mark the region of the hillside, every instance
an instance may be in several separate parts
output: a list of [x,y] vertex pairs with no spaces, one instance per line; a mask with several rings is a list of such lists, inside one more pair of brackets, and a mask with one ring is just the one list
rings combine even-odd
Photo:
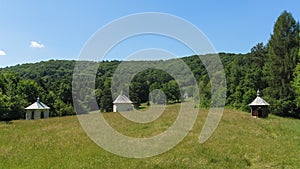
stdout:
[[[13,66],[0,69],[0,106],[0,120],[18,119],[24,117],[24,107],[25,107],[36,101],[37,97],[40,97],[42,101],[52,108],[49,115],[53,117],[58,116],[74,115],[72,92],[72,84],[73,72],[76,61],[60,60],[50,60],[37,63],[33,63]],[[284,116],[290,116],[298,118],[299,112],[295,104],[298,99],[291,97],[290,100],[276,100],[276,104],[271,102],[272,100],[265,89],[269,89],[266,85],[262,72],[262,66],[264,58],[260,50],[264,50],[261,43],[257,45],[250,53],[246,54],[218,53],[222,62],[226,76],[227,90],[226,106],[244,111],[248,110],[248,105],[256,96],[256,90],[261,89],[263,96],[271,105],[271,113]],[[158,69],[147,69],[136,74],[130,84],[127,84],[130,90],[129,95],[130,99],[134,101],[137,107],[142,103],[148,102],[148,96],[151,91],[155,89],[161,89],[167,96],[168,102],[173,103],[182,100],[177,84],[172,76],[166,72]],[[128,62],[112,61],[103,61],[98,63],[99,66],[97,71],[95,89],[96,98],[101,111],[112,111],[112,105],[111,82],[114,74],[119,65],[124,63],[129,66],[124,69],[130,74],[136,65],[147,65],[151,62],[143,61],[132,61]],[[166,61],[151,61],[152,64],[163,64],[164,67],[171,72],[179,72],[184,73],[176,62],[178,60],[182,60],[191,70],[198,84],[200,91],[200,107],[205,108],[210,106],[211,92],[210,79],[204,66],[198,56],[190,56]],[[190,86],[191,82],[191,78],[187,78],[182,81],[184,91],[190,96],[194,96],[194,89]],[[283,103],[289,103],[290,111],[285,114],[275,108],[280,105],[285,106]],[[202,57],[210,57],[210,55],[199,56]],[[86,102],[87,96],[81,102]],[[296,81],[295,90],[298,89]],[[300,74],[295,71],[295,75]]]
[[[29,63],[0,69],[0,106],[0,120],[18,119],[23,117],[25,107],[36,101],[37,97],[40,97],[42,101],[50,107],[50,117],[59,116],[74,115],[72,92],[72,84],[73,72],[76,61],[58,60],[50,60],[37,63]],[[104,61],[97,63],[99,65],[95,81],[95,90],[96,97],[101,111],[111,111],[112,105],[111,82],[115,71],[122,62],[128,65],[125,70],[128,74],[134,69],[135,65],[147,65],[150,63],[154,64],[158,63],[172,72],[177,72],[184,73],[178,65],[178,61],[183,60],[188,65],[197,81],[201,84],[204,92],[200,94],[203,99],[202,106],[205,107],[209,104],[210,97],[209,92],[209,80],[205,69],[198,56],[189,56],[184,58],[168,60],[163,62],[157,61],[141,61],[137,62],[133,61],[128,62],[112,61]],[[168,102],[178,102],[182,99],[177,84],[172,76],[166,72],[158,69],[148,69],[138,73],[134,78],[129,85],[130,89],[129,95],[131,100],[135,102],[137,107],[142,103],[148,102],[148,96],[151,91],[155,89],[162,89],[167,96]],[[236,57],[240,57],[245,55],[225,54],[220,54],[224,65],[229,65]],[[188,93],[192,97],[194,90],[189,86],[191,79],[187,78],[182,80],[184,91]],[[83,62],[87,64],[85,69],[89,69],[89,65],[93,62]],[[202,57],[210,57],[208,55]]]
[[[104,150],[99,147],[89,139],[80,126],[76,116],[72,116],[31,121],[20,120],[11,122],[10,124],[0,123],[0,168],[6,169],[7,168],[300,168],[300,163],[299,159],[300,153],[300,120],[276,117],[272,115],[266,119],[254,119],[250,117],[249,113],[226,109],[219,125],[212,137],[208,141],[203,144],[198,144],[198,138],[208,110],[202,109],[199,113],[198,118],[193,128],[187,137],[179,144],[174,148],[167,152],[151,158],[141,159],[133,159],[120,157],[112,154]],[[174,121],[177,115],[179,104],[168,106],[162,117],[153,122],[144,124],[139,124],[128,121],[116,113],[104,113],[105,118],[113,128],[126,135],[134,137],[145,137],[155,135],[167,129]]]

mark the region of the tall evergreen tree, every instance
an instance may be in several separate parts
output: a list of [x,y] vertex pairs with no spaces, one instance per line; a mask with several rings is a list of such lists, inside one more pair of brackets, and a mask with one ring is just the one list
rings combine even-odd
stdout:
[[299,23],[297,23],[291,14],[286,11],[284,11],[277,20],[275,24],[274,29],[268,44],[268,52],[265,64],[263,70],[266,83],[268,87],[266,88],[265,92],[271,105],[271,112],[282,115],[286,115],[288,116],[293,114],[293,108],[295,104],[293,102],[295,96],[294,91],[291,86],[291,82],[293,78],[293,72],[299,60],[297,53],[298,53],[299,43]]
[[111,79],[106,79],[104,83],[103,90],[103,94],[100,100],[100,108],[102,112],[111,112],[112,110],[112,106],[113,106],[112,102],[113,102],[111,91]]

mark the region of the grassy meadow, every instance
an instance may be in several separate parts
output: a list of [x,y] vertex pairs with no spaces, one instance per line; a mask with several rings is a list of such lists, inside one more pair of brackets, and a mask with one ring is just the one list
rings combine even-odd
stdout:
[[[251,118],[249,113],[226,109],[219,125],[211,138],[203,144],[199,144],[198,139],[199,135],[204,123],[208,110],[201,109],[195,124],[193,128],[185,139],[174,148],[160,155],[149,158],[141,159],[124,158],[110,153],[99,147],[89,139],[81,127],[76,116],[72,116],[30,121],[21,120],[13,121],[9,124],[4,123],[0,123],[0,168],[26,168],[30,169],[37,168],[88,168],[167,168],[171,169],[176,168],[300,168],[300,120],[284,118],[271,115],[266,119],[257,119]],[[177,116],[179,108],[178,104],[168,106],[160,118],[151,123],[141,124],[134,123],[127,120],[117,113],[104,113],[104,117],[112,127],[126,135],[134,137],[147,137],[155,135],[167,129],[175,120]]]

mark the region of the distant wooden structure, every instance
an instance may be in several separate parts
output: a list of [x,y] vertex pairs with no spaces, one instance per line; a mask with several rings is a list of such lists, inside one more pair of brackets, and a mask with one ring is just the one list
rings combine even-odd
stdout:
[[49,118],[49,111],[50,107],[49,107],[40,101],[40,98],[38,98],[36,102],[29,106],[25,108],[26,112],[25,116],[26,120],[34,120],[38,119]]
[[122,90],[120,94],[113,102],[113,112],[117,112],[132,111],[134,110],[133,103],[123,92]]
[[188,99],[189,97],[188,93],[186,91],[183,96],[185,98],[183,99]]
[[252,117],[258,117],[263,118],[268,117],[268,107],[270,104],[265,101],[265,100],[260,97],[260,92],[261,91],[257,90],[257,96],[254,101],[252,101],[249,105],[251,109],[251,113]]

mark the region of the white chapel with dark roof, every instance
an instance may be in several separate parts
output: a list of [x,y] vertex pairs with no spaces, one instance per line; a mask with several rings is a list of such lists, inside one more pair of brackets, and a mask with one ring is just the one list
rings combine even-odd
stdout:
[[257,90],[257,96],[249,105],[251,109],[251,113],[252,117],[262,117],[264,118],[268,116],[268,107],[270,104],[264,100],[264,99],[260,97],[260,92],[261,91]]

